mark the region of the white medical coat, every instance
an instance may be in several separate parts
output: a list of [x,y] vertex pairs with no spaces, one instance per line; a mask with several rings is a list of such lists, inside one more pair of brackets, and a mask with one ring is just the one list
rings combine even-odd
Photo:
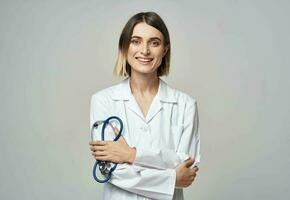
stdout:
[[[160,78],[158,91],[152,102],[146,117],[144,116],[133,95],[132,95],[129,83],[131,78],[126,78],[121,83],[99,91],[93,95],[91,100],[90,123],[90,128],[96,120],[103,120],[114,115],[120,117],[124,124],[123,136],[127,142],[132,147],[136,147],[136,157],[133,164],[119,164],[114,172],[110,181],[104,185],[103,200],[129,200],[152,199],[162,199],[166,200],[173,199],[179,200],[183,199],[183,192],[181,188],[175,188],[176,175],[175,168],[179,164],[190,157],[194,158],[197,164],[200,160],[200,139],[198,118],[197,105],[196,100],[184,93],[170,87]],[[96,139],[101,140],[99,132]],[[110,137],[106,135],[106,138]]]

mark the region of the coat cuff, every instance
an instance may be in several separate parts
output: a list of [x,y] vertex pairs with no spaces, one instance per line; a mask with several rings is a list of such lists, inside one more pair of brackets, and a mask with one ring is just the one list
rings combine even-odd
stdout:
[[170,174],[170,180],[169,189],[171,197],[172,200],[173,198],[175,189],[176,179],[176,173],[175,169],[168,169]]

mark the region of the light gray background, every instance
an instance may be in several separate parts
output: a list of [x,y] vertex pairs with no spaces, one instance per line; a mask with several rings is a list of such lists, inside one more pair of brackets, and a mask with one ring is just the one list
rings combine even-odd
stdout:
[[171,35],[172,47],[172,66],[170,76],[165,80],[172,86],[188,93],[198,99],[201,127],[202,160],[198,177],[191,187],[185,190],[186,199],[208,200],[277,199],[289,199],[290,130],[289,86],[290,6],[289,1],[252,0],[188,1],[59,1],[24,1],[20,0],[6,1],[0,0],[0,87],[1,91],[0,162],[0,200],[59,199],[101,199],[101,186],[93,181],[91,173],[93,161],[88,148],[89,134],[89,105],[91,95],[102,88],[118,83],[120,79],[111,75],[117,54],[117,44],[121,30],[129,18],[137,12],[153,10],[159,13],[168,26]]

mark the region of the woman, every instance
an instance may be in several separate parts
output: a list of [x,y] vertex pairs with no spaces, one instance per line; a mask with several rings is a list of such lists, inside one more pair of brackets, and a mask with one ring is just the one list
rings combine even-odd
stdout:
[[117,141],[100,141],[100,135],[97,141],[90,142],[90,148],[95,159],[119,163],[110,181],[104,188],[103,199],[117,199],[121,200],[142,199],[183,199],[182,188],[187,187],[194,181],[198,167],[194,165],[199,162],[200,158],[199,152],[200,146],[197,105],[195,100],[187,94],[171,88],[158,77],[169,74],[170,54],[170,42],[168,30],[160,16],[153,12],[135,14],[127,23],[121,34],[119,42],[119,52],[117,61],[114,71],[117,75],[128,77],[119,84],[102,90],[92,96],[91,105],[91,128],[95,121],[102,120],[114,115],[120,117],[124,124],[123,136]]

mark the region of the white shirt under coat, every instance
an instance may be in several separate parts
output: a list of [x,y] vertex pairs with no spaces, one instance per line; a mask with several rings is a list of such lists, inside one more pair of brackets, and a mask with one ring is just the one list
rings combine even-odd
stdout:
[[[129,83],[130,78],[126,78],[120,83],[97,92],[93,95],[91,100],[90,121],[90,128],[96,120],[103,120],[114,115],[120,117],[125,125],[122,134],[129,146],[136,147],[136,158],[132,165],[128,164],[119,164],[114,172],[110,181],[104,185],[103,200],[137,200],[146,199],[183,200],[183,192],[181,188],[175,188],[176,175],[175,168],[179,164],[190,157],[195,159],[195,163],[200,162],[200,140],[198,116],[197,105],[196,100],[190,96],[182,92],[170,87],[160,78],[158,91],[152,102],[147,114],[145,118],[131,91]],[[100,140],[101,136],[100,133],[96,133],[96,139]],[[112,136],[105,135],[110,140]]]

